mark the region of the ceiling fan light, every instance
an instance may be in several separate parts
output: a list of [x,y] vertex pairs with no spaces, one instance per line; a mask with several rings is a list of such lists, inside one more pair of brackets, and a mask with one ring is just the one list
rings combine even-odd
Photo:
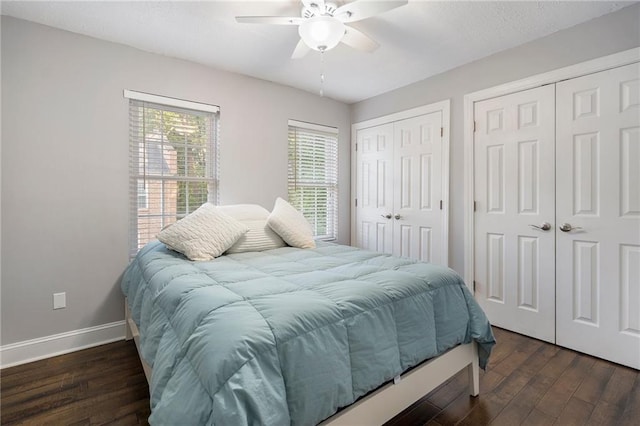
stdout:
[[324,15],[313,17],[306,20],[299,25],[299,34],[306,45],[315,50],[322,51],[329,50],[335,47],[341,40],[345,33],[345,26],[343,22],[333,17]]

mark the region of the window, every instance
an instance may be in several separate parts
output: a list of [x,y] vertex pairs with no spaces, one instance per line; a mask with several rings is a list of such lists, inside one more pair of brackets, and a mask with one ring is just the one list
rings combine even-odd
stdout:
[[129,91],[125,91],[125,97],[130,98],[130,206],[131,212],[130,255],[134,256],[140,248],[153,239],[161,229],[185,216],[207,201],[217,203],[217,139],[218,107]]
[[138,210],[143,209],[147,209],[148,207],[148,193],[146,185],[144,180],[138,180],[137,183],[137,190],[138,206]]
[[323,126],[290,120],[288,134],[288,194],[289,202],[303,214],[311,224],[314,230],[314,235],[320,239],[331,240],[336,238],[337,234],[337,128]]

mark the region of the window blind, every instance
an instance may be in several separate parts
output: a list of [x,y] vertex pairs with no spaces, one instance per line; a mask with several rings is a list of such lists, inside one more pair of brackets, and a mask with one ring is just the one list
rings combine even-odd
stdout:
[[[189,109],[130,98],[130,127],[130,255],[133,256],[163,228],[187,215],[204,203],[209,201],[217,204],[217,138],[218,114],[214,112]],[[172,99],[168,98],[166,103],[171,104]],[[154,100],[163,99],[155,95]]]
[[337,235],[338,166],[337,161],[337,129],[318,125],[290,120],[288,130],[288,194],[289,202],[304,215],[313,227],[315,236],[320,239],[329,240],[335,239]]

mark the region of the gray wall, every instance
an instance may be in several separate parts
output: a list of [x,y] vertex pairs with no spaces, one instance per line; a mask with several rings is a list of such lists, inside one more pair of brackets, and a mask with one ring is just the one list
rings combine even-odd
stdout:
[[421,81],[352,105],[351,118],[354,123],[451,98],[450,217],[449,258],[451,267],[462,274],[464,267],[464,219],[463,214],[464,176],[463,163],[464,159],[463,100],[465,94],[610,54],[640,46],[640,5],[636,4],[613,13],[497,54]]
[[[255,202],[270,208],[275,197],[286,195],[286,135],[288,118],[339,127],[340,137],[340,242],[349,241],[349,124],[445,99],[452,99],[450,261],[455,270],[463,271],[463,96],[467,93],[627,49],[640,45],[640,5],[635,5],[609,15],[351,106],[290,88],[10,18],[2,16],[1,31],[2,154],[1,161],[1,340],[1,345],[122,320],[122,298],[117,282],[128,261],[127,239],[128,219],[128,103],[121,95],[124,88],[221,105],[221,203]],[[67,291],[67,309],[52,311],[52,292]]]
[[[277,84],[242,76],[3,16],[1,26],[2,81],[2,142],[1,185],[2,202],[1,317],[2,345],[77,329],[123,320],[123,300],[118,285],[119,276],[128,263],[128,101],[123,96],[123,88],[219,105],[221,109],[220,142],[220,203],[259,203],[270,209],[276,197],[287,195],[287,119],[294,119],[338,127],[340,140],[339,159],[340,188],[339,241],[349,243],[349,156],[350,132],[349,107],[345,104]],[[67,309],[52,311],[52,293],[67,292]]]

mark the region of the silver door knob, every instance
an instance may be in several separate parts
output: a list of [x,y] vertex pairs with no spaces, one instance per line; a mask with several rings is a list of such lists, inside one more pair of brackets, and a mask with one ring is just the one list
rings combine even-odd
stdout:
[[388,219],[391,219],[392,217],[393,216],[389,213],[385,215],[381,215],[381,217]]
[[560,230],[564,232],[568,232],[573,230],[582,229],[581,227],[572,227],[572,225],[568,223],[563,223],[559,228]]
[[401,219],[401,215],[399,214],[397,214],[393,217],[397,220]]
[[532,224],[528,225],[534,228],[539,229],[545,231],[547,231],[551,229],[551,224],[547,222],[543,222],[540,226]]

